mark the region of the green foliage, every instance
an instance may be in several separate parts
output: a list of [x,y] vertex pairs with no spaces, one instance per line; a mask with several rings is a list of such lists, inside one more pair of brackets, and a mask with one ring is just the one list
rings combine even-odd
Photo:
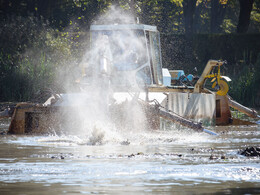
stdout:
[[221,27],[225,33],[231,33],[235,31],[236,29],[236,25],[230,20],[232,19],[224,19],[222,24]]
[[[29,14],[49,21],[51,27],[53,27],[63,31],[70,25],[77,25],[85,29],[92,23],[94,22],[101,13],[105,13],[111,5],[121,6],[125,10],[131,10],[135,15],[139,17],[141,22],[148,24],[153,24],[159,26],[159,30],[164,33],[181,33],[185,32],[184,25],[184,17],[183,6],[184,0],[104,0],[48,0],[20,1],[7,0],[3,1],[0,1],[0,16],[1,20],[5,20],[7,16],[14,15],[26,17]],[[238,24],[239,8],[239,1],[235,0],[219,0],[219,4],[223,7],[223,13],[218,9],[221,7],[214,7],[212,2],[217,2],[217,0],[197,0],[195,13],[193,17],[193,30],[197,33],[209,33],[211,28],[210,24],[212,20],[212,13],[217,13],[214,18],[221,18],[221,20],[216,20],[216,24],[211,26],[220,29],[219,33],[225,32],[228,33],[236,32],[236,28],[232,28]],[[259,28],[260,24],[259,19],[259,1],[255,1],[251,15],[251,19],[250,32],[260,32]],[[191,3],[191,0],[186,2]]]
[[243,64],[244,66],[242,70],[237,77],[234,77],[233,75],[233,80],[230,84],[230,95],[237,101],[243,104],[248,106],[251,105],[251,106],[254,105],[254,102],[257,94],[254,94],[255,90],[254,89],[254,82],[256,74],[254,69],[244,63]]
[[251,106],[253,107],[260,106],[260,89],[259,85],[260,81],[260,54],[259,52],[257,60],[255,64],[251,64],[249,65],[244,62],[248,60],[246,60],[242,63],[243,67],[237,76],[233,76],[233,81],[230,86],[231,90],[230,91],[230,95],[235,99],[244,105]]
[[[72,51],[70,41],[67,37],[61,36],[60,33],[49,28],[47,26],[43,21],[39,21],[37,18],[31,17],[27,18],[20,17],[16,18],[12,18],[6,23],[1,23],[0,40],[2,46],[0,54],[0,71],[1,75],[0,80],[0,101],[8,101],[12,100],[19,101],[24,101],[29,100],[40,90],[46,88],[50,88],[54,85],[55,73],[60,69],[67,69],[71,66],[66,65],[72,60]],[[9,37],[11,41],[5,39]]]
[[255,4],[253,5],[253,9],[251,13],[251,21],[249,29],[250,32],[260,32],[260,24],[259,26],[260,22],[260,1],[255,1]]
[[53,65],[49,59],[46,59],[46,56],[43,52],[40,57],[35,60],[32,60],[32,58],[27,58],[21,59],[20,63],[19,64],[19,69],[16,69],[14,73],[17,76],[18,80],[14,81],[17,85],[18,89],[18,94],[17,94],[20,100],[29,100],[42,89],[49,88],[53,83],[54,74],[55,70],[54,71]]
[[[224,71],[235,80],[231,87],[234,91],[234,98],[248,98],[250,93],[251,98],[247,103],[260,105],[259,98],[252,101],[253,95],[260,92],[253,91],[259,87],[259,68],[260,59],[256,64],[257,56],[260,51],[259,33],[260,29],[260,1],[255,1],[251,15],[251,23],[248,31],[253,34],[235,34],[237,26],[239,13],[239,0],[219,0],[220,4],[226,8],[221,11],[213,10],[212,4],[213,0],[197,0],[195,12],[192,17],[193,35],[187,39],[184,35],[185,31],[183,6],[184,0],[58,0],[50,0],[20,1],[6,0],[0,2],[0,101],[9,100],[27,100],[40,89],[54,85],[65,86],[64,79],[69,78],[68,83],[78,76],[74,71],[76,65],[78,65],[88,45],[88,30],[91,23],[98,20],[99,15],[107,12],[111,5],[116,5],[121,7],[124,13],[133,13],[135,17],[139,17],[141,23],[156,25],[161,33],[162,50],[164,67],[179,69],[183,69],[187,72],[191,72],[196,65],[200,73],[209,59],[223,59],[229,61],[228,70]],[[208,34],[212,29],[211,23],[213,11],[221,20],[212,24],[217,26],[214,32],[227,33],[225,34]],[[238,91],[242,88],[246,88],[244,93]],[[55,77],[63,78],[60,80]]]

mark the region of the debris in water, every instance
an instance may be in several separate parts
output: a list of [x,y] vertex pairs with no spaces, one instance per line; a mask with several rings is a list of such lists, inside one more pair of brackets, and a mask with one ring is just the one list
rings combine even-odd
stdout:
[[248,157],[252,157],[252,156],[254,157],[256,156],[260,157],[260,147],[247,147],[246,149],[239,152],[240,155],[243,155]]
[[222,155],[221,158],[222,160],[226,160],[227,159],[226,156]]
[[123,141],[122,140],[121,145],[129,145],[130,143],[127,139],[126,141]]
[[134,155],[136,154],[132,154],[127,156],[130,158],[136,156]]
[[0,132],[0,135],[7,135],[7,131],[2,131],[4,132]]
[[71,153],[66,154],[60,153],[61,154],[56,154],[49,157],[52,159],[65,159],[65,157],[68,158],[72,158],[73,156],[73,154]]
[[211,160],[216,160],[218,158],[215,156],[213,156],[213,154],[208,158]]

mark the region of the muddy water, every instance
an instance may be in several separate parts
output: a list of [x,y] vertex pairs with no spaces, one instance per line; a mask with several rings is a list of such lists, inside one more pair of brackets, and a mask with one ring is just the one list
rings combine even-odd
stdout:
[[[131,131],[127,132],[119,131],[108,131],[104,128],[90,136],[60,135],[53,133],[43,136],[0,135],[0,194],[126,194],[204,194],[212,193],[221,194],[260,194],[260,157],[245,157],[238,154],[240,149],[250,146],[260,146],[260,125],[256,126],[228,127],[215,127],[210,129],[219,133],[219,136],[213,136],[202,133],[196,133],[186,130],[149,131],[145,132]],[[0,132],[6,131],[10,121],[0,120]]]

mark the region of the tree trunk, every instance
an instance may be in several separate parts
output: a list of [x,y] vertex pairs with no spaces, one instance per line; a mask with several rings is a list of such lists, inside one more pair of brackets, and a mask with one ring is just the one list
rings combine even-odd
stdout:
[[211,12],[210,29],[211,33],[219,33],[221,32],[221,28],[220,26],[223,22],[225,15],[226,8],[226,4],[221,4],[219,0],[211,0]]
[[185,26],[185,32],[186,36],[188,36],[192,34],[193,32],[193,22],[196,5],[196,1],[198,0],[184,0],[183,3],[184,20]]
[[254,1],[255,0],[239,0],[240,6],[239,20],[238,22],[237,29],[237,33],[246,33],[248,30],[250,22],[250,16],[252,9]]

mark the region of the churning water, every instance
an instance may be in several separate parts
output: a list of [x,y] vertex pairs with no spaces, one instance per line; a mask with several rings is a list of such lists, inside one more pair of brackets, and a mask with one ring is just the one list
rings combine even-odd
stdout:
[[[223,127],[215,127],[211,129],[219,133],[219,136],[213,136],[202,133],[195,133],[188,130],[140,131],[107,130],[103,127],[94,128],[92,133],[86,136],[66,135],[59,135],[52,134],[43,136],[21,135],[0,135],[0,194],[75,194],[122,194],[127,193],[148,194],[206,194],[210,193],[223,194],[260,194],[260,157],[245,157],[237,153],[248,146],[260,146],[260,126]],[[0,120],[0,131],[6,131],[10,121]]]

